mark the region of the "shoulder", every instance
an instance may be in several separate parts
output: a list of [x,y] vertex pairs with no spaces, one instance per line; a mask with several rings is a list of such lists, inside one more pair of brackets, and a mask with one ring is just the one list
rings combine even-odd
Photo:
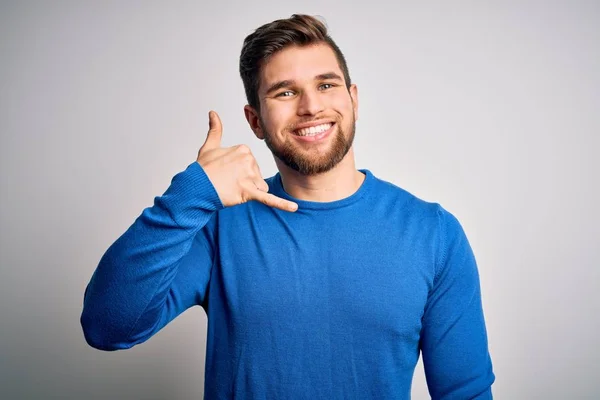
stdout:
[[373,175],[373,182],[372,199],[384,202],[389,205],[393,204],[395,208],[401,207],[405,213],[410,215],[413,219],[431,219],[437,221],[453,215],[437,201],[433,200],[427,200],[397,184]]
[[380,209],[385,215],[401,224],[406,228],[419,235],[427,234],[435,238],[442,250],[460,238],[465,239],[465,232],[456,215],[439,201],[427,200],[392,182],[373,176],[374,183],[370,201],[374,209]]

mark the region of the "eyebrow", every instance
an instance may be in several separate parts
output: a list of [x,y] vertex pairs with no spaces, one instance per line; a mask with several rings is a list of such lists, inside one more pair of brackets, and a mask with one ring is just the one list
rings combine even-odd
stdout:
[[[283,80],[274,83],[268,88],[265,94],[268,95],[276,91],[285,87],[292,86],[296,82],[293,80]],[[333,72],[328,72],[315,76],[314,80],[335,80],[344,81],[337,73]]]

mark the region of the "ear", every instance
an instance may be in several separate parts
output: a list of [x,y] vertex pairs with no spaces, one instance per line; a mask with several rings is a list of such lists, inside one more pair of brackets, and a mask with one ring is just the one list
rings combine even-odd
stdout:
[[355,117],[355,121],[358,120],[358,90],[356,84],[351,84],[349,90],[353,105],[353,108]]
[[264,133],[261,126],[258,113],[254,108],[249,105],[244,105],[244,111],[246,119],[250,127],[258,139],[263,140],[264,138]]

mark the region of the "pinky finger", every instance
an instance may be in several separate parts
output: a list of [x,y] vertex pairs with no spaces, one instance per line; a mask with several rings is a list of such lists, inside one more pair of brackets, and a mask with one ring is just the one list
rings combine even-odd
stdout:
[[277,208],[285,211],[294,212],[298,209],[298,205],[295,203],[265,192],[258,190],[252,192],[253,199],[271,207]]

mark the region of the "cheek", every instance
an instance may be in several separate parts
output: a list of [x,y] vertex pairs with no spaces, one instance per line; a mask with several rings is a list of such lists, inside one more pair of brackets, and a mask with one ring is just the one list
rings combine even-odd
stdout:
[[292,102],[286,102],[275,106],[271,106],[266,108],[263,113],[263,120],[265,124],[267,129],[271,132],[277,132],[282,130],[288,125],[294,121],[295,111],[292,105]]
[[352,115],[353,111],[353,106],[351,98],[348,93],[344,95],[339,95],[332,98],[332,107],[339,112],[343,114],[346,118],[348,115]]

